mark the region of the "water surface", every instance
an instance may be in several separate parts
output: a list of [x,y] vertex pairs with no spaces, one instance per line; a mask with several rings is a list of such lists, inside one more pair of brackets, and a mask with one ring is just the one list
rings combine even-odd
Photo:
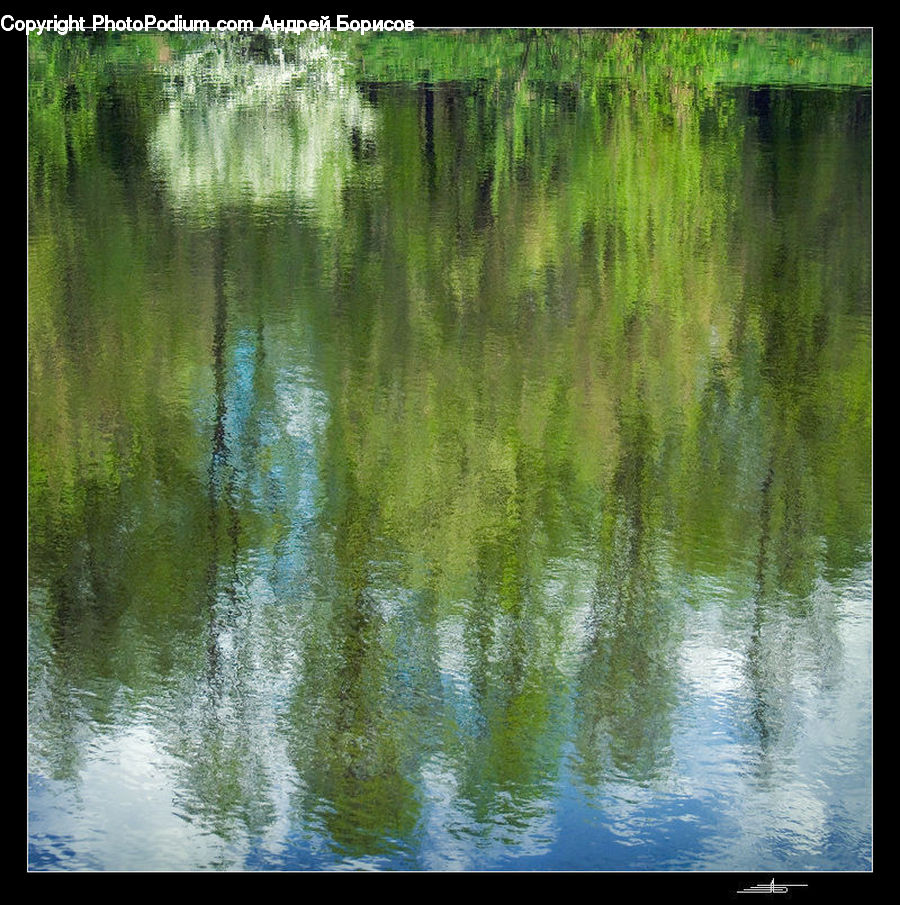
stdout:
[[287,869],[868,870],[871,866],[871,405],[870,52],[865,33],[543,32],[346,36],[31,38],[29,177],[29,865],[34,869]]

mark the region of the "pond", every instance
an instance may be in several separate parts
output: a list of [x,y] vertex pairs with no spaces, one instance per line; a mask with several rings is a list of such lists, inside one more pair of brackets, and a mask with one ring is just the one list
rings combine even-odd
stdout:
[[28,552],[28,862],[32,870],[327,870],[869,871],[872,864],[872,570],[871,41],[869,32],[499,31],[388,34],[31,36],[29,45]]

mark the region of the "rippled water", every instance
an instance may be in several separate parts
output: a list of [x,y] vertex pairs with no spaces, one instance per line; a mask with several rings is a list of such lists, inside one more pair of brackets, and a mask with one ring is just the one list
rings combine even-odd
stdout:
[[865,35],[543,32],[304,37],[116,36],[31,39],[29,97],[29,865],[34,869],[286,869],[869,870],[872,846],[870,51]]

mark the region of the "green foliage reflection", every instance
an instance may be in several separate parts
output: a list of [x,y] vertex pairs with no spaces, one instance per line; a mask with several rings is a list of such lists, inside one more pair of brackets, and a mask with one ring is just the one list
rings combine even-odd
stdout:
[[[183,811],[223,839],[256,838],[277,820],[275,767],[291,774],[291,804],[340,855],[410,855],[443,781],[453,788],[452,817],[475,825],[479,844],[536,836],[571,740],[578,778],[590,790],[621,776],[646,785],[666,778],[678,692],[678,647],[692,587],[713,576],[749,634],[749,685],[758,705],[772,698],[760,631],[784,609],[803,619],[816,588],[868,563],[871,507],[869,92],[772,88],[773,83],[868,85],[870,45],[857,33],[525,32],[286,42],[263,53],[237,42],[164,48],[157,42],[34,42],[30,101],[29,506],[34,745],[39,766],[58,778],[77,776],[81,725],[97,732],[148,711],[181,769],[175,782]],[[756,721],[760,741],[779,732],[774,705]],[[91,692],[88,712],[66,705],[83,689]]]

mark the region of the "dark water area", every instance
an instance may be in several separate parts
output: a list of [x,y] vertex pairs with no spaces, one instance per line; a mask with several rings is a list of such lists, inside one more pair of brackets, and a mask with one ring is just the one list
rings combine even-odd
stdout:
[[863,34],[772,36],[556,31],[366,37],[31,39],[29,91],[28,865],[35,870],[485,870],[868,871],[872,865],[872,566],[871,49]]

